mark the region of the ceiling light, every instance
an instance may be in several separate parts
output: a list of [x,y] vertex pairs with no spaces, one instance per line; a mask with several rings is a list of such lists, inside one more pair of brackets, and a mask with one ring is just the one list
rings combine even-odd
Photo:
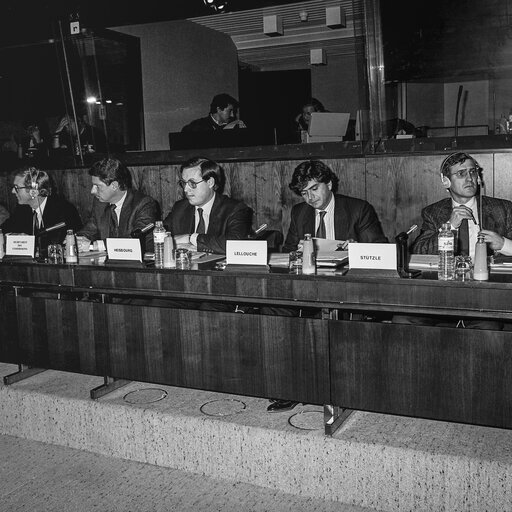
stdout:
[[205,5],[206,6],[211,8],[216,12],[224,12],[227,8],[228,4],[228,0],[203,0]]

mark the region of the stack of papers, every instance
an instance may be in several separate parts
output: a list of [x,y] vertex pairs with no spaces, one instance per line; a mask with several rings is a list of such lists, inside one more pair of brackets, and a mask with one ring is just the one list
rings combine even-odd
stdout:
[[432,255],[412,254],[409,263],[409,268],[415,270],[429,270],[434,271],[438,269],[438,265],[439,259],[438,255]]

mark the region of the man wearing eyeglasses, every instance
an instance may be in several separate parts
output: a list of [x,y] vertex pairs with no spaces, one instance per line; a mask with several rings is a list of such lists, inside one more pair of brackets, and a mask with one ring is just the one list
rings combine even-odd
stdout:
[[[132,232],[145,227],[156,221],[159,210],[157,202],[152,198],[132,188],[132,180],[130,172],[124,164],[115,158],[106,158],[94,163],[89,170],[92,184],[91,193],[94,197],[91,214],[85,226],[78,232],[77,241],[80,251],[88,251],[91,243],[97,240],[104,240],[108,238],[129,238]],[[142,245],[147,251],[152,251],[153,247],[152,231],[149,230]]]
[[479,187],[482,186],[481,168],[473,157],[463,152],[458,152],[450,155],[442,162],[440,170],[442,184],[450,196],[423,209],[422,214],[423,224],[419,235],[412,246],[412,252],[422,254],[438,254],[437,240],[440,227],[444,223],[449,222],[456,233],[458,253],[468,255],[473,258],[478,234],[482,235],[490,251],[494,251],[506,255],[512,255],[512,202],[482,195],[481,213],[484,218],[480,219],[480,200],[478,196]]
[[[0,227],[4,233],[21,233],[40,236],[37,241],[41,251],[40,256],[45,256],[48,244],[60,243],[65,239],[66,229],[76,230],[83,226],[76,207],[62,197],[54,193],[54,188],[52,180],[48,173],[35,167],[26,166],[14,171],[12,192],[16,197],[18,203],[12,214]],[[42,231],[65,221],[65,226],[47,233]]]
[[166,229],[172,233],[178,246],[186,246],[194,250],[219,254],[226,254],[226,240],[246,239],[250,233],[252,221],[252,210],[242,202],[222,194],[225,182],[225,176],[223,170],[216,162],[203,158],[194,158],[181,165],[181,178],[178,182],[183,189],[185,198],[176,202],[164,222]]

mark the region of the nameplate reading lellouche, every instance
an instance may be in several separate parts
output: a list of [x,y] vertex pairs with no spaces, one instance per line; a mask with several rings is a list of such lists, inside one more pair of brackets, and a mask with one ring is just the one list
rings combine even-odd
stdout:
[[140,241],[138,239],[126,238],[107,238],[106,241],[108,259],[117,260],[130,260],[142,262],[142,257]]
[[34,257],[35,243],[35,236],[31,235],[6,234],[6,249],[5,254],[12,256],[28,256],[32,258]]
[[357,268],[362,269],[397,269],[397,263],[396,244],[372,243],[350,243],[348,246],[349,268],[353,269]]
[[226,261],[228,265],[244,265],[267,265],[267,241],[263,240],[228,240],[226,243]]

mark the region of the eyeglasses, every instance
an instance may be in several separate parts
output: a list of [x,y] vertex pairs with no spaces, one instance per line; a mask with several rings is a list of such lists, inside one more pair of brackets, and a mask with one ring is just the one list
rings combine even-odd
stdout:
[[476,168],[469,168],[467,169],[462,169],[453,173],[450,174],[450,177],[455,177],[459,179],[467,178],[468,174],[469,174],[471,178],[478,178],[479,174],[479,170]]
[[192,180],[186,180],[188,181],[183,180],[179,180],[178,183],[184,190],[187,185],[192,189],[196,189],[197,185],[200,183],[206,181],[203,179],[201,180],[196,182]]
[[12,189],[13,188],[16,192],[19,192],[19,190],[32,188],[30,187],[21,187],[17,185],[13,185]]

